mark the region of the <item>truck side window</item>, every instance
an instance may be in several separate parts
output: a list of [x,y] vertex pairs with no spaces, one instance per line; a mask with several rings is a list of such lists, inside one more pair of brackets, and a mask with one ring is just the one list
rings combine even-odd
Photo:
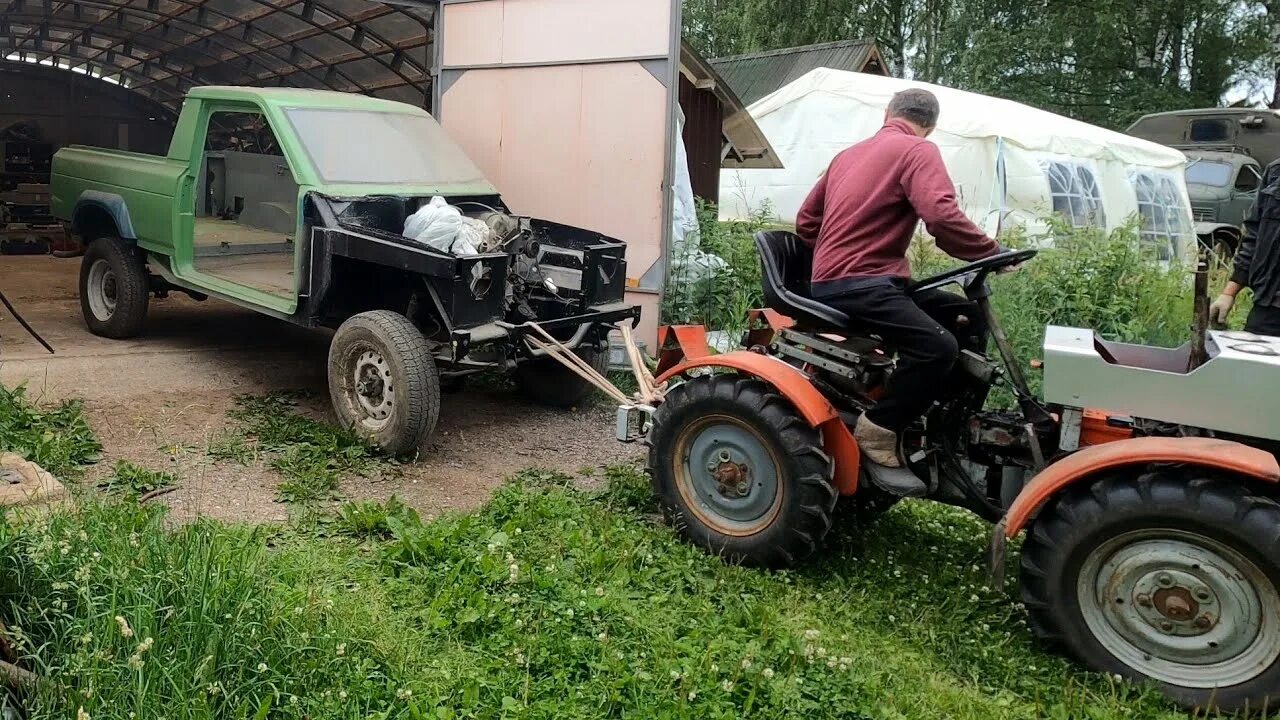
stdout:
[[1251,165],[1245,165],[1240,170],[1235,182],[1235,190],[1245,193],[1252,192],[1258,189],[1261,183],[1261,177],[1258,169]]
[[1099,187],[1092,169],[1085,165],[1071,162],[1051,161],[1042,164],[1049,186],[1053,209],[1076,228],[1096,227],[1102,228],[1107,225]]
[[1230,142],[1230,128],[1227,120],[1217,119],[1205,119],[1203,120],[1194,120],[1190,123],[1188,139],[1192,142]]

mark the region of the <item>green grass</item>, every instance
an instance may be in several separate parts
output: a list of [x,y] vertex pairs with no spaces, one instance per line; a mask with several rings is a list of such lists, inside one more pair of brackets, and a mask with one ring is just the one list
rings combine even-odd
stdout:
[[0,452],[13,452],[33,461],[60,477],[78,476],[83,465],[98,460],[101,446],[83,417],[81,404],[77,401],[42,407],[30,401],[23,386],[12,389],[0,385]]
[[172,473],[143,468],[125,460],[116,461],[112,474],[104,478],[98,483],[99,488],[108,493],[120,495],[131,498],[137,498],[148,493],[178,485],[178,478]]
[[339,480],[345,475],[368,475],[391,466],[392,461],[380,455],[377,449],[352,433],[302,415],[297,412],[298,393],[276,393],[262,397],[243,396],[237,399],[237,406],[230,414],[240,427],[211,439],[207,450],[211,457],[247,464],[263,454],[268,466],[282,475],[279,492],[282,501],[306,504],[334,498]]
[[424,523],[411,513],[361,508],[350,537],[200,523],[169,531],[159,511],[127,504],[88,505],[35,522],[0,524],[0,608],[18,639],[27,665],[54,681],[29,703],[30,718],[71,718],[81,706],[94,718],[196,718],[260,716],[277,718],[622,717],[693,718],[788,717],[843,718],[1184,718],[1150,691],[1082,671],[1033,642],[1010,588],[988,588],[980,562],[988,527],[962,512],[924,503],[903,505],[860,537],[835,537],[823,559],[798,572],[772,574],[731,567],[680,542],[653,517],[644,479],[630,469],[614,469],[609,490],[589,495],[555,473],[525,472],[477,512]]
[[[348,503],[326,522],[280,527],[245,527],[203,521],[174,527],[159,507],[108,498],[37,515],[9,513],[0,522],[0,611],[25,665],[49,681],[24,699],[28,718],[263,718],[775,718],[1029,718],[1156,719],[1185,717],[1147,689],[1083,671],[1033,641],[1012,585],[991,588],[981,565],[989,527],[963,511],[925,503],[904,503],[867,531],[834,533],[821,557],[798,572],[768,573],[728,566],[679,541],[656,517],[645,478],[632,467],[611,468],[605,491],[581,491],[568,476],[538,470],[521,473],[480,510],[426,522],[400,503]],[[350,446],[324,429],[299,423],[287,402],[246,401],[255,444],[272,454],[300,435],[335,452]],[[25,402],[5,395],[0,408],[32,417],[31,432],[77,423],[74,416],[40,415]]]

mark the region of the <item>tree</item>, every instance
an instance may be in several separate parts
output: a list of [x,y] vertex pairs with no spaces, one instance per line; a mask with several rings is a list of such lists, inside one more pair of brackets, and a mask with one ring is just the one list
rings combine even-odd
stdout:
[[1280,99],[1280,0],[1180,0],[1163,4],[1136,0],[764,0],[685,0],[686,33],[703,52],[715,56],[845,39],[875,38],[897,74],[1013,99],[1104,126],[1122,128],[1144,113],[1220,104],[1224,91],[1265,67],[1264,74],[1273,74]]

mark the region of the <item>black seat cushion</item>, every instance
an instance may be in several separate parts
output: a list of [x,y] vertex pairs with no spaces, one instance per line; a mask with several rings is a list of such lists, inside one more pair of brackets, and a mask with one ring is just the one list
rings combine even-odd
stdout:
[[812,268],[812,250],[793,233],[785,231],[756,232],[755,240],[762,262],[764,293],[768,307],[790,317],[798,323],[808,327],[847,329],[851,322],[846,314],[809,297]]

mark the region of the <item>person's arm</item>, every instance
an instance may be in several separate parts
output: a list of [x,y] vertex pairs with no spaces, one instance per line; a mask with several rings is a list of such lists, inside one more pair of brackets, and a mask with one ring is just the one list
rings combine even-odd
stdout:
[[1256,251],[1257,233],[1261,216],[1261,205],[1263,194],[1259,192],[1243,224],[1243,233],[1234,258],[1233,271],[1229,281],[1218,298],[1210,305],[1210,319],[1215,323],[1225,326],[1234,307],[1237,294],[1248,285],[1250,268]]
[[958,205],[953,185],[938,149],[933,143],[923,142],[918,144],[908,152],[901,182],[905,194],[941,250],[958,259],[973,261],[988,257],[1001,251],[1000,245],[988,236],[965,215]]
[[821,229],[825,212],[825,199],[828,173],[824,173],[819,179],[817,183],[801,207],[796,219],[796,226],[797,234],[804,243],[812,247],[816,245]]

